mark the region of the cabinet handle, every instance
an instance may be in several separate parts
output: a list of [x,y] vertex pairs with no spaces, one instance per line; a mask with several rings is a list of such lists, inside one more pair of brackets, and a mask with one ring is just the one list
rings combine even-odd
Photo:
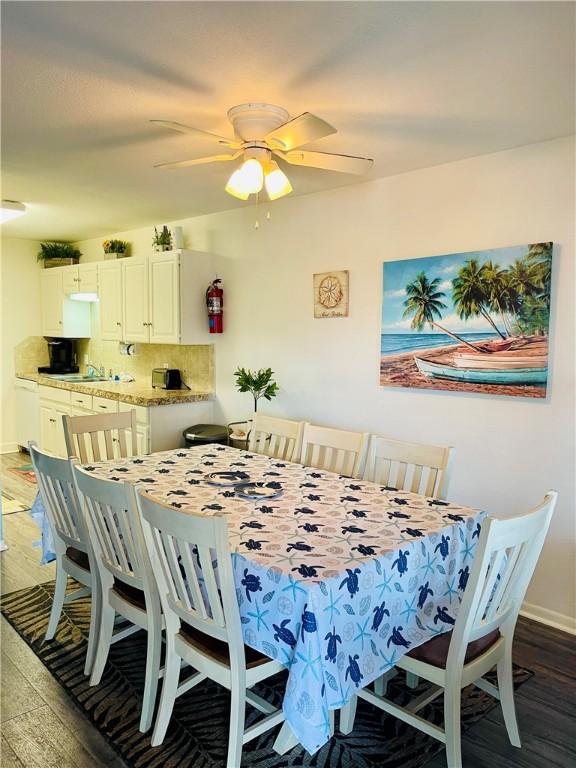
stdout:
[[121,326],[121,322],[118,321],[116,324],[117,326]]
[[51,418],[50,417],[50,422],[52,423],[56,423],[56,420]]
[[59,319],[58,324],[61,325],[63,324],[61,319],[60,321]]

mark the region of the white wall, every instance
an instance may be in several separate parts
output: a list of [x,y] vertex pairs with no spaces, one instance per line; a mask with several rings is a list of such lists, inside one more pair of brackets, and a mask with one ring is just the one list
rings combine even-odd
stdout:
[[1,350],[0,354],[1,376],[1,416],[0,453],[16,449],[14,386],[14,350],[17,344],[29,336],[41,336],[40,290],[39,267],[35,258],[40,246],[36,241],[2,237],[0,255],[0,292],[1,302],[0,325]]
[[[526,511],[550,487],[558,489],[561,499],[539,567],[528,595],[529,610],[548,621],[575,628],[574,431],[574,144],[572,139],[561,139],[314,195],[280,201],[271,206],[272,219],[254,230],[254,207],[182,221],[189,247],[215,252],[225,287],[225,334],[216,340],[216,388],[222,421],[242,418],[250,414],[250,398],[234,391],[233,370],[238,366],[273,368],[282,390],[278,398],[264,407],[268,412],[386,434],[393,437],[455,445],[456,455],[451,498],[502,516]],[[378,381],[382,261],[544,241],[556,242],[551,327],[551,371],[549,394],[545,401],[381,388]],[[350,269],[350,317],[315,321],[312,310],[312,273],[332,269]],[[150,250],[152,227],[122,234],[132,242],[135,255]],[[101,258],[100,240],[80,244],[87,258]]]

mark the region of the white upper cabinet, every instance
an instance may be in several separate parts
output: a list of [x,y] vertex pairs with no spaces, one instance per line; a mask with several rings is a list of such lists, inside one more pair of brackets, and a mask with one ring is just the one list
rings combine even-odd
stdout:
[[67,298],[64,286],[64,274],[68,267],[44,269],[41,273],[42,334],[45,336],[75,338],[89,338],[91,334],[90,303],[72,301]]
[[60,268],[63,278],[63,289],[65,294],[68,295],[75,293],[98,293],[98,262],[89,262],[87,263]]
[[210,342],[205,300],[206,288],[214,278],[212,258],[209,254],[187,251],[172,251],[153,254],[146,258],[131,257],[99,264],[99,285],[101,332],[102,339],[129,342],[168,344],[204,344]]
[[150,342],[164,344],[179,344],[181,340],[180,297],[181,290],[180,281],[180,259],[178,255],[160,253],[152,255],[149,259],[149,292]]
[[98,263],[99,298],[100,332],[102,340],[123,341],[123,299],[122,262],[117,259]]
[[148,263],[146,259],[132,258],[122,259],[123,283],[123,338],[132,342],[148,343],[150,339],[150,325],[148,305]]

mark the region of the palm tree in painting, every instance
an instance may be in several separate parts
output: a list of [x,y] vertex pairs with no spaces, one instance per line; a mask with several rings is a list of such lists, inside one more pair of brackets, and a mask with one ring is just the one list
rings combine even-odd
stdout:
[[405,310],[402,317],[412,316],[411,329],[421,332],[426,325],[439,330],[475,351],[480,351],[476,347],[439,324],[437,320],[442,318],[442,311],[448,307],[442,300],[446,297],[445,293],[439,290],[440,278],[435,278],[429,281],[424,272],[420,272],[412,282],[406,285],[407,298],[404,302]]
[[508,316],[513,300],[508,284],[508,276],[506,270],[502,269],[498,264],[488,260],[483,266],[483,276],[484,288],[490,310],[498,312],[500,316],[507,335],[509,336],[513,335]]
[[490,301],[485,278],[485,265],[480,265],[477,259],[469,259],[459,271],[457,276],[453,281],[453,301],[461,319],[466,320],[474,316],[482,316],[494,329],[502,339],[506,338],[497,326],[487,310]]

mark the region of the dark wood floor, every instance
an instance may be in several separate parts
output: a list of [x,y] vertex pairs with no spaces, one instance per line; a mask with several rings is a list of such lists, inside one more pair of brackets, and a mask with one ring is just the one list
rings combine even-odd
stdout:
[[[463,736],[463,768],[568,768],[576,765],[576,637],[521,618],[517,629],[515,643],[515,660],[536,674],[517,691],[516,703],[523,748],[518,750],[509,744],[499,708],[495,709]],[[1,621],[2,698],[0,708],[1,752],[0,765],[4,768],[45,768],[52,765],[61,768],[122,768],[123,764],[99,734],[69,700],[60,686],[3,617]],[[0,555],[0,566],[3,593],[53,579],[53,566],[39,566],[39,551],[31,549],[32,542],[40,536],[27,511],[4,516],[5,534],[10,550]],[[27,462],[22,455],[0,456],[0,471],[6,492],[26,503],[31,503],[35,489],[6,474],[6,467]],[[446,768],[446,757],[442,754],[428,764],[426,768]]]

